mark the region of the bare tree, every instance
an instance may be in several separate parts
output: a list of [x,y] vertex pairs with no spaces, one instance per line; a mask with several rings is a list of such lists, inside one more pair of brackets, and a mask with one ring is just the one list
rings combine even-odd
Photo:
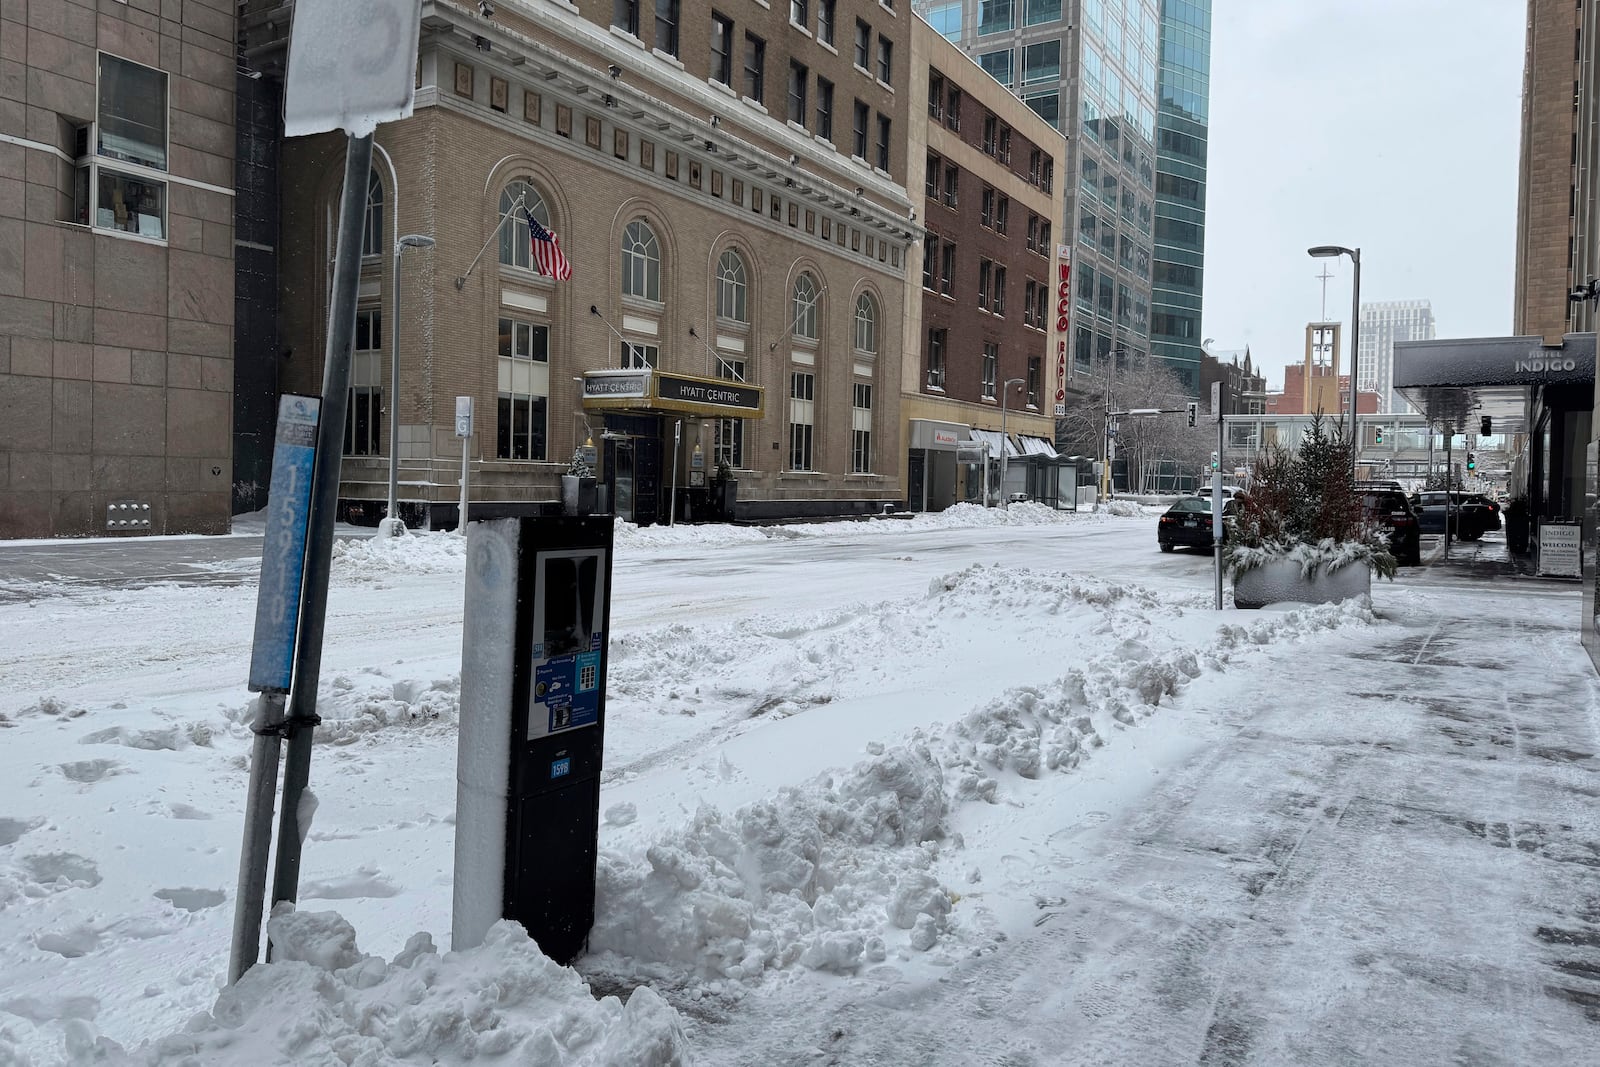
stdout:
[[1117,455],[1126,461],[1131,491],[1146,492],[1153,490],[1163,462],[1175,462],[1182,473],[1197,474],[1208,464],[1215,430],[1207,420],[1190,429],[1181,411],[1191,399],[1176,373],[1158,356],[1138,359],[1101,359],[1091,371],[1078,370],[1073,379],[1077,388],[1067,393],[1066,414],[1056,420],[1057,448],[1065,453],[1104,458],[1108,410],[1159,409],[1173,413],[1150,417],[1120,418],[1115,438]]

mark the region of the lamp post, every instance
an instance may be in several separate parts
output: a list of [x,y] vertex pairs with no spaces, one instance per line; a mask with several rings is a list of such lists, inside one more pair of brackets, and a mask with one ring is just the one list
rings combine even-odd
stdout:
[[1008,453],[1008,440],[1006,436],[1006,422],[1007,400],[1009,389],[1012,385],[1022,385],[1025,380],[1021,378],[1009,378],[1003,383],[1001,393],[1001,432],[1002,436],[1000,464],[1000,491],[1002,498],[1002,507],[1008,507],[1009,500],[1006,489],[1006,481]]
[[1321,245],[1308,249],[1308,254],[1314,258],[1335,258],[1341,255],[1350,255],[1353,264],[1352,315],[1350,335],[1350,386],[1349,393],[1350,415],[1350,439],[1352,474],[1355,470],[1359,441],[1357,427],[1357,382],[1359,326],[1360,264],[1360,249],[1331,245]]
[[398,536],[406,529],[398,513],[398,403],[400,384],[399,360],[400,350],[400,276],[401,254],[404,248],[432,248],[436,242],[430,235],[410,234],[397,238],[394,249],[392,269],[393,301],[393,321],[390,326],[391,372],[389,403],[389,459],[387,511],[383,527],[384,533],[390,536]]

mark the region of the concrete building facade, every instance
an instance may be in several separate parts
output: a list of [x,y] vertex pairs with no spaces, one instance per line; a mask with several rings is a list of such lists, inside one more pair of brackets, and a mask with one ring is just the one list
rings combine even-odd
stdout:
[[[350,518],[378,518],[386,492],[388,413],[399,419],[402,515],[454,523],[463,445],[454,435],[455,397],[472,397],[475,431],[467,443],[473,502],[553,500],[574,453],[589,447],[621,515],[644,523],[720,510],[713,489],[736,481],[737,514],[756,518],[878,510],[902,499],[899,388],[907,252],[923,240],[906,192],[911,13],[874,0],[803,0],[726,10],[700,0],[659,4],[500,0],[492,5],[426,0],[415,115],[377,130],[341,499]],[[284,142],[280,283],[284,389],[319,391],[344,142],[328,135]],[[572,270],[568,281],[544,276],[531,252],[529,217],[555,236]],[[400,396],[387,397],[394,326],[399,325]],[[429,235],[437,244],[392,255],[397,234]],[[392,299],[395,259],[400,263],[400,307]]]
[[0,508],[0,537],[227,532],[230,527],[233,283],[235,7],[233,0],[190,0],[180,5],[142,0],[124,4],[74,0],[13,0],[0,9]]
[[[1058,493],[1039,471],[1029,476],[1030,455],[1053,459],[1054,411],[1067,371],[1065,294],[1058,291],[1071,283],[1053,236],[1061,210],[1059,167],[1066,141],[1056,128],[980,69],[966,54],[919,18],[913,25],[913,95],[927,102],[911,117],[911,157],[925,161],[919,212],[927,231],[922,248],[914,253],[907,305],[907,339],[921,350],[902,367],[902,409],[907,425],[901,468],[912,510],[939,510],[962,499],[982,499],[982,476],[967,477],[957,459],[963,441],[990,442],[994,459],[1006,450],[1007,491],[1052,498]],[[992,478],[991,491],[1000,492],[998,477]]]

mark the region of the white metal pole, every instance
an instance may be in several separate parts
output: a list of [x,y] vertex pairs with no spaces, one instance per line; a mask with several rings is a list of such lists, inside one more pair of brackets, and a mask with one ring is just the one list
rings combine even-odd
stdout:
[[466,525],[469,496],[469,483],[470,435],[462,438],[463,444],[462,467],[460,481],[460,488],[458,532],[464,536],[468,530]]

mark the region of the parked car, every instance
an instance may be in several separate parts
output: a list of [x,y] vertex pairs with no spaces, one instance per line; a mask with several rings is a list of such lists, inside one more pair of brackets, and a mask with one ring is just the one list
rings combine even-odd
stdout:
[[[1245,491],[1242,487],[1225,484],[1221,486],[1221,493],[1224,498],[1231,498],[1238,495],[1242,495]],[[1208,498],[1212,495],[1210,485],[1206,483],[1203,487],[1195,491],[1192,495]]]
[[[1186,496],[1177,500],[1159,519],[1157,532],[1159,549],[1164,552],[1171,552],[1177,547],[1210,547],[1213,543],[1211,501],[1209,497]],[[1227,541],[1226,520],[1235,512],[1235,503],[1231,498],[1223,502],[1224,531],[1222,540]]]
[[1484,494],[1469,493],[1463,495],[1464,502],[1477,504],[1486,510],[1484,529],[1488,531],[1500,531],[1503,527],[1500,504]]
[[1391,553],[1400,565],[1417,566],[1421,564],[1420,539],[1420,526],[1417,513],[1409,498],[1399,488],[1377,487],[1365,487],[1361,489],[1363,513],[1368,521],[1388,528]]
[[1491,527],[1490,510],[1482,504],[1466,498],[1470,495],[1459,491],[1430,490],[1416,494],[1411,501],[1417,510],[1421,532],[1441,534],[1445,531],[1446,511],[1448,507],[1451,536],[1468,541],[1479,539]]

